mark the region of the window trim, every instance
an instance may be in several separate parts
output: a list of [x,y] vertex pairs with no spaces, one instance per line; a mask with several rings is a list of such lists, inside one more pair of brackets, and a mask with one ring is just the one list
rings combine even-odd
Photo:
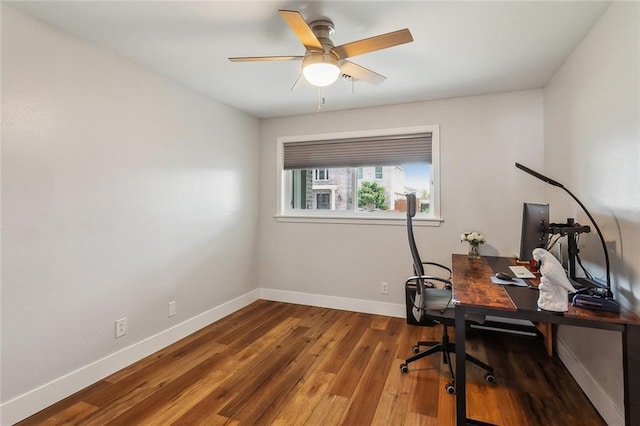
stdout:
[[276,146],[276,212],[274,216],[278,221],[289,222],[309,222],[322,223],[383,224],[404,225],[407,216],[403,213],[393,213],[385,212],[383,216],[369,213],[360,215],[356,212],[334,211],[294,210],[287,207],[288,200],[287,189],[290,185],[290,173],[285,173],[283,153],[285,144],[299,142],[366,137],[387,136],[396,134],[409,134],[430,132],[432,136],[432,154],[430,192],[430,204],[432,211],[428,215],[417,213],[415,219],[415,226],[438,226],[442,221],[441,215],[440,156],[439,124],[404,127],[317,134],[286,136],[278,136]]
[[[319,181],[328,181],[329,179],[329,169],[327,168],[315,168],[314,171],[315,175],[314,180]],[[324,178],[320,178],[320,174],[324,174]]]

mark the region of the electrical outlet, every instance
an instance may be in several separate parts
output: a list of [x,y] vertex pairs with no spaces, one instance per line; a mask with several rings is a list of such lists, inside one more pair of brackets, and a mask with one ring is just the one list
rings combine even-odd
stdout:
[[172,317],[176,315],[176,301],[170,301],[168,305],[168,317]]
[[381,282],[380,285],[380,293],[385,295],[389,293],[388,283],[386,282]]
[[115,321],[115,337],[118,338],[123,336],[126,335],[127,331],[127,318],[125,317]]

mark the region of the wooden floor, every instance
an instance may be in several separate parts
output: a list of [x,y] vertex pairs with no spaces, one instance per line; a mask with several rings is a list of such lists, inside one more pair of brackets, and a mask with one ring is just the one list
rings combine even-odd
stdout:
[[[242,425],[454,425],[454,397],[446,393],[447,367],[441,364],[441,357],[430,357],[411,364],[409,373],[401,374],[399,366],[417,340],[439,339],[440,328],[408,326],[403,319],[265,301],[258,301],[155,354],[98,382],[20,423],[26,425],[76,424],[81,425],[167,425],[171,424]],[[559,360],[547,356],[541,339],[475,330],[470,332],[467,351],[494,365],[496,384],[485,384],[481,370],[468,364],[468,414],[476,419],[500,425],[605,425],[603,421]]]

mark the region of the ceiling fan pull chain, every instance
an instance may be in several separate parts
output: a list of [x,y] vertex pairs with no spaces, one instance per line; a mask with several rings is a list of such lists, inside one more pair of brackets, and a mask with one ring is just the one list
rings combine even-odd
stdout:
[[324,95],[324,88],[322,87],[318,87],[318,104],[317,111],[320,112],[325,104],[326,102]]

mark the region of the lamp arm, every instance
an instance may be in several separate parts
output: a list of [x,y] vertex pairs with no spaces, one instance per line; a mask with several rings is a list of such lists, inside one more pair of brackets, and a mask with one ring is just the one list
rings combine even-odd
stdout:
[[610,263],[608,251],[605,240],[601,231],[594,218],[589,212],[584,205],[573,193],[563,186],[560,187],[569,194],[578,204],[586,214],[591,222],[594,226],[599,237],[603,250],[605,258],[607,292],[606,297],[612,297],[610,277]]
[[516,167],[541,180],[551,185],[563,188],[565,187],[560,183],[537,172],[521,164],[516,162],[515,165]]
[[606,275],[606,281],[607,289],[605,297],[614,297],[611,290],[610,271],[610,263],[608,251],[605,240],[601,231],[593,217],[589,212],[581,201],[570,191],[560,183],[537,172],[521,164],[516,162],[515,166],[533,176],[549,184],[560,188],[567,192],[578,204],[586,214],[591,222],[594,226],[598,235],[605,255]]

